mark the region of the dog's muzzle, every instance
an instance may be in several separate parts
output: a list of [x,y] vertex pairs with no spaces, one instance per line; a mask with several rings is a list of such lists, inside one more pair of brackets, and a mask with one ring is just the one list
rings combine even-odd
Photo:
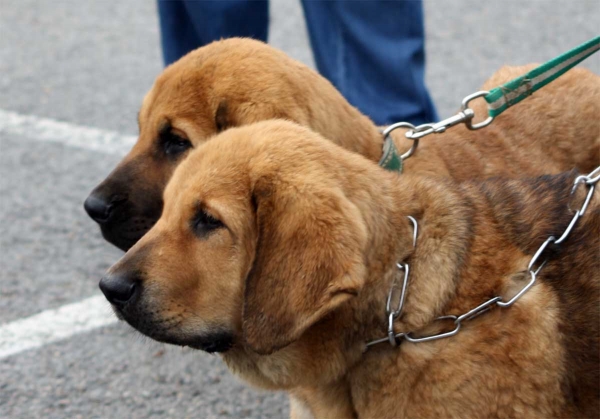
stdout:
[[109,242],[124,251],[128,250],[148,231],[149,231],[159,218],[161,210],[161,202],[149,206],[149,208],[143,208],[151,215],[145,215],[139,214],[131,200],[125,195],[116,194],[110,195],[103,194],[102,191],[94,190],[84,202],[84,208],[87,213],[100,227],[103,237]]

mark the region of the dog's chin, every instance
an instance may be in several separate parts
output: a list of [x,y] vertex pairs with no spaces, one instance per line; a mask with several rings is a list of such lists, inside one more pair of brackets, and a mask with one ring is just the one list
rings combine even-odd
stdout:
[[118,248],[126,252],[134,245],[150,230],[157,220],[151,217],[143,217],[139,216],[120,221],[105,224],[100,226],[104,239]]
[[224,353],[233,347],[235,341],[233,333],[225,330],[221,328],[210,332],[203,333],[197,336],[189,335],[181,336],[175,332],[158,327],[153,326],[152,322],[138,322],[128,317],[122,308],[112,305],[113,311],[118,319],[126,322],[140,333],[158,342],[201,350],[210,353]]
[[234,346],[234,338],[232,333],[221,331],[198,337],[188,338],[182,340],[176,339],[171,342],[166,342],[181,346],[185,346],[210,353],[225,353]]
[[201,350],[210,353],[225,353],[234,346],[234,339],[232,333],[220,331],[198,336],[187,336],[183,337],[166,335],[152,336],[146,335],[157,341],[173,345],[192,348],[197,350]]
[[113,305],[111,305],[113,312],[119,321],[126,321],[120,309],[117,307]]
[[111,232],[101,228],[102,234],[105,240],[118,248],[126,253],[134,245],[140,240],[143,235],[139,235],[139,237],[129,238],[122,237],[117,235],[111,234]]
[[127,229],[129,228],[126,226],[119,226],[115,227],[111,225],[100,226],[100,229],[105,240],[125,252],[132,248],[150,229],[152,225],[146,226]]

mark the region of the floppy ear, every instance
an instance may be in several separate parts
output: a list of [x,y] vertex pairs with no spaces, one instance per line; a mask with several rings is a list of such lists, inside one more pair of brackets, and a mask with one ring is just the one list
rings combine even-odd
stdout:
[[247,344],[257,353],[268,354],[293,342],[308,328],[344,302],[358,293],[364,282],[364,250],[366,246],[366,229],[358,209],[336,188],[322,188],[309,193],[293,191],[289,188],[281,194],[275,192],[272,182],[263,179],[255,186],[253,196],[257,213],[258,239],[254,263],[246,281],[243,321],[244,334]]

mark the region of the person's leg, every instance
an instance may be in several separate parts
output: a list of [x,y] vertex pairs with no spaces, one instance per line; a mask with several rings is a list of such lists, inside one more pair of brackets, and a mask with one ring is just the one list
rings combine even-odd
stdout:
[[437,114],[424,83],[424,29],[422,4],[420,0],[402,1],[346,1],[342,0],[328,1],[303,0],[303,6],[316,63],[319,71],[333,83],[351,103],[380,125],[401,121],[406,121],[416,124],[437,121]]
[[268,0],[249,1],[245,0],[190,1],[174,0],[158,0],[163,57],[165,65],[172,63],[190,51],[218,39],[232,37],[249,37],[261,40],[266,42],[268,34]]

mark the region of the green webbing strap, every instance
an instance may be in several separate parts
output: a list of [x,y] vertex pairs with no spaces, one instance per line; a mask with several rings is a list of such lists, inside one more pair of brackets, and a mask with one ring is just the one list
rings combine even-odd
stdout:
[[378,164],[383,168],[390,171],[396,171],[402,174],[403,168],[403,163],[401,158],[399,155],[395,145],[389,134],[385,139],[383,147],[383,154]]
[[511,106],[519,102],[536,91],[557,78],[576,65],[600,49],[600,35],[583,44],[553,59],[529,72],[523,76],[517,78],[499,87],[492,90],[484,97],[488,105],[488,114],[492,117],[496,117]]
[[[589,41],[553,59],[522,76],[490,91],[481,91],[463,98],[462,109],[459,114],[437,123],[425,124],[415,127],[407,122],[402,122],[391,125],[383,131],[385,139],[383,149],[383,155],[378,164],[385,169],[402,173],[403,168],[403,160],[411,156],[416,149],[420,138],[435,133],[443,133],[448,128],[461,123],[465,123],[469,129],[474,130],[482,128],[488,125],[505,110],[514,105],[544,86],[554,80],[579,63],[600,49],[600,35]],[[404,136],[414,141],[413,147],[406,153],[400,156],[391,138],[390,132],[399,127],[411,128]],[[488,105],[488,112],[489,118],[479,124],[472,124],[474,113],[468,106],[469,102],[483,95]]]

